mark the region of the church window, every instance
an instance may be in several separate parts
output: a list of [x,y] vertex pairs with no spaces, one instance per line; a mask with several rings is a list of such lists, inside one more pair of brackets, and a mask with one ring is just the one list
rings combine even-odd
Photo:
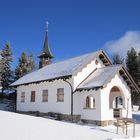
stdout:
[[48,102],[48,90],[43,90],[42,95],[42,102]]
[[64,102],[64,88],[58,88],[57,91],[57,102]]
[[86,101],[86,108],[94,109],[95,107],[95,98],[92,96],[87,96]]
[[31,91],[31,102],[35,102],[35,91]]
[[25,92],[21,92],[21,102],[25,102]]

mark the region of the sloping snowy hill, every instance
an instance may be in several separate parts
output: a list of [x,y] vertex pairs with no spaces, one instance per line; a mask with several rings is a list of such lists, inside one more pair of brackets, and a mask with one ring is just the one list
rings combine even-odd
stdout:
[[[121,134],[117,135],[116,132],[116,127],[112,126],[105,127],[101,127],[90,125],[82,125],[74,124],[66,122],[62,122],[48,119],[44,118],[30,116],[13,113],[10,112],[0,111],[0,139],[3,140],[105,140],[113,138],[121,138],[125,136]],[[136,129],[137,135],[140,135],[140,127],[139,125]]]

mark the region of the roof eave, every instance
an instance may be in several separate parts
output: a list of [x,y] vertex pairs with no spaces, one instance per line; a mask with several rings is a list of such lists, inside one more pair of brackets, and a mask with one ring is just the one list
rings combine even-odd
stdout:
[[44,53],[43,55],[43,53],[39,55],[38,58],[54,58],[54,56],[53,55]]
[[87,91],[92,90],[98,90],[99,88],[103,88],[103,86],[97,86],[95,87],[89,87],[81,88],[77,88],[76,91],[80,91],[85,90]]
[[55,80],[64,79],[68,79],[72,77],[72,75],[64,75],[66,76],[62,76],[48,79],[44,80],[37,81],[26,83],[18,84],[12,85],[11,83],[10,87],[16,87],[24,85],[35,84],[36,84],[43,82],[47,81],[46,82],[48,81],[51,82]]

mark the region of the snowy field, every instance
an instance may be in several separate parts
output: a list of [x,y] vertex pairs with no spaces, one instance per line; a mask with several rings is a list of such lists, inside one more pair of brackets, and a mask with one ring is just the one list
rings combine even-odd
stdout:
[[[116,140],[120,139],[120,140],[124,139],[125,135],[122,134],[122,130],[120,128],[119,131],[119,135],[116,134],[116,127],[114,126],[100,127],[92,125],[82,124],[77,124],[59,121],[52,120],[44,118],[24,115],[19,114],[10,112],[2,111],[0,111],[0,139],[3,140],[112,140],[110,139]],[[136,124],[136,136],[139,136],[140,136],[140,130],[140,124]],[[128,135],[132,137],[132,126],[129,126],[129,130]],[[139,114],[135,113],[135,114],[138,119],[140,116],[140,112]],[[140,140],[140,138],[136,137],[135,140]],[[129,139],[133,140],[135,139],[133,138]]]

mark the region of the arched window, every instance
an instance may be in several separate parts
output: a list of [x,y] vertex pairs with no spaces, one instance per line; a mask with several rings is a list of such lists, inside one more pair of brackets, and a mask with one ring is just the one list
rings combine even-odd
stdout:
[[90,100],[89,96],[87,96],[86,101],[86,108],[90,108]]
[[93,108],[95,108],[95,98],[93,98]]
[[120,89],[116,86],[114,86],[111,90],[109,96],[109,107],[110,109],[117,108],[123,108],[124,106],[124,99],[123,94]]
[[86,99],[86,108],[90,108],[91,109],[95,108],[95,98],[92,96],[87,96]]

